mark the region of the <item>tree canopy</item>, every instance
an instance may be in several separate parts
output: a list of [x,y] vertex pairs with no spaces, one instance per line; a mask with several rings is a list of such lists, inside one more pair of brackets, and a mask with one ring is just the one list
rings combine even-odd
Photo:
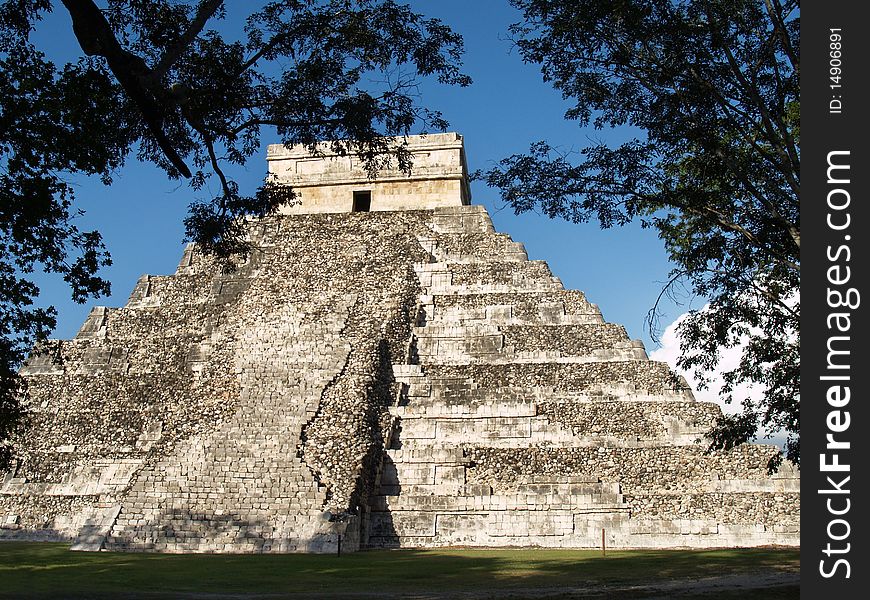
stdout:
[[[186,178],[195,190],[203,190],[210,177],[219,181],[221,193],[209,201],[192,204],[185,225],[189,239],[222,256],[245,250],[239,217],[266,214],[293,198],[293,190],[268,181],[258,190],[243,191],[226,173],[228,165],[243,165],[260,149],[263,130],[286,144],[311,147],[320,140],[334,140],[334,151],[360,154],[373,174],[389,159],[408,169],[408,153],[386,138],[448,126],[440,114],[422,105],[415,86],[421,77],[432,77],[445,84],[465,86],[471,80],[460,71],[463,40],[440,21],[426,18],[391,0],[287,0],[252,3],[242,31],[235,37],[221,23],[227,12],[222,0],[106,0],[99,5],[91,0],[6,0],[0,3],[0,469],[9,458],[8,436],[19,420],[21,384],[17,369],[34,343],[45,338],[55,325],[54,310],[33,308],[39,289],[30,276],[36,269],[58,274],[68,282],[75,300],[109,293],[109,285],[98,272],[111,261],[98,231],[80,231],[75,220],[77,213],[72,175],[98,175],[109,185],[131,154],[162,167],[169,178]],[[51,63],[33,41],[33,31],[45,14],[53,10],[67,11],[82,52],[62,67]]]
[[[727,448],[754,438],[763,428],[787,432],[786,457],[799,462],[799,369],[800,262],[799,179],[800,157],[799,112],[799,3],[793,0],[626,0],[605,3],[594,0],[510,0],[523,14],[523,21],[511,27],[515,43],[524,61],[541,65],[542,76],[573,104],[564,116],[584,127],[625,129],[634,137],[613,148],[604,143],[586,145],[574,155],[542,141],[531,146],[529,153],[509,156],[481,176],[518,212],[533,210],[578,223],[597,219],[603,228],[635,221],[657,230],[675,267],[663,295],[682,286],[707,302],[705,308],[690,311],[678,328],[681,341],[680,367],[695,371],[702,380],[719,365],[723,348],[741,348],[740,365],[724,372],[723,398],[742,402],[742,413],[722,417],[712,436],[712,448]],[[743,382],[761,387],[764,398],[739,397],[734,390]]]

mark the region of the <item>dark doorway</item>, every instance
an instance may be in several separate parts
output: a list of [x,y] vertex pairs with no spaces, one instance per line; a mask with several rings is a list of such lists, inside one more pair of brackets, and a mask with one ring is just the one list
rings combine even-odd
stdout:
[[371,191],[353,191],[353,212],[369,212],[371,209]]

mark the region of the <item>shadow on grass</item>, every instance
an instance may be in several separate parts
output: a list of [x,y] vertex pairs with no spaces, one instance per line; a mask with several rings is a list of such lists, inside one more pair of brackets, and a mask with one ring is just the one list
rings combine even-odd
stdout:
[[601,588],[616,586],[652,586],[674,580],[783,570],[796,572],[799,565],[799,549],[761,549],[625,551],[608,552],[604,558],[598,551],[525,549],[466,549],[369,551],[337,556],[302,554],[266,555],[192,555],[70,552],[66,544],[4,542],[0,544],[0,598],[48,597],[176,597],[194,594],[212,594],[237,597],[279,595],[372,597],[412,593],[437,595],[463,591],[482,592],[495,590]]

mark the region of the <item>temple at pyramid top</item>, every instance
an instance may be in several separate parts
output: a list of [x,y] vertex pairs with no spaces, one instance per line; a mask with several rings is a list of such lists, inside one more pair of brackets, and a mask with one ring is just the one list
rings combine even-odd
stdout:
[[404,137],[413,163],[411,174],[400,171],[394,161],[392,168],[381,169],[376,180],[370,179],[360,158],[353,155],[342,156],[333,151],[328,144],[320,144],[317,155],[302,147],[288,147],[278,144],[268,146],[267,158],[270,175],[293,186],[301,202],[281,209],[284,214],[417,210],[468,205],[471,197],[467,176],[468,172],[462,136],[456,133],[444,133]]

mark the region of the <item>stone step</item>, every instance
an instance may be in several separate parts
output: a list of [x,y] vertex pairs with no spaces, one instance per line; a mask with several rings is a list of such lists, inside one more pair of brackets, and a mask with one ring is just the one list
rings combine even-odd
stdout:
[[[574,435],[568,430],[554,431],[549,425],[544,432],[535,432],[527,438],[507,437],[491,437],[474,442],[465,442],[468,447],[510,451],[521,449],[535,448],[534,444],[546,444],[546,449],[557,450],[583,449],[605,447],[615,449],[658,449],[672,447],[676,448],[698,446],[699,436],[677,440],[673,443],[665,439],[645,439],[633,437],[617,437],[598,434]],[[436,438],[419,437],[406,439],[396,436],[392,444],[394,449],[409,448],[428,452],[437,449],[441,441]]]
[[563,289],[560,279],[554,277],[545,261],[523,261],[517,262],[436,263],[418,263],[413,266],[421,286],[430,294],[509,293],[516,291],[543,291],[552,290],[557,291]]
[[[579,355],[592,350],[625,347],[626,343],[633,346],[640,344],[640,340],[630,340],[623,326],[609,323],[594,323],[577,325],[565,324],[548,325],[544,324],[508,325],[485,321],[466,324],[458,323],[429,322],[424,326],[415,326],[412,331],[417,338],[460,339],[499,335],[504,338],[504,345],[512,347],[517,351],[557,349],[564,351],[568,354]],[[574,350],[566,350],[566,345],[570,345]]]
[[590,508],[599,510],[624,509],[625,503],[622,494],[602,489],[583,492],[562,494],[555,493],[547,495],[534,492],[509,492],[486,495],[456,495],[430,494],[412,495],[403,491],[400,495],[380,495],[372,497],[370,508],[373,512],[383,511],[402,512],[418,511],[425,514],[440,511],[502,511],[525,510],[541,511],[556,510],[576,511]]
[[403,396],[403,402],[395,408],[434,405],[455,406],[506,405],[547,402],[557,403],[566,402],[589,403],[612,402],[676,402],[681,403],[696,402],[693,397],[683,392],[664,391],[663,393],[650,393],[615,387],[607,393],[601,390],[576,391],[557,389],[553,386],[515,386],[481,387],[476,384],[468,383],[468,379],[438,379],[437,382],[422,376],[412,380]]
[[513,241],[507,234],[493,233],[443,233],[436,236],[425,238],[419,238],[420,243],[436,262],[462,263],[471,262],[516,262],[529,260],[524,245]]
[[419,338],[425,337],[442,338],[465,338],[478,336],[497,335],[503,335],[502,328],[493,323],[482,322],[474,324],[428,324],[424,326],[417,326],[412,328],[413,334]]
[[449,391],[450,382],[460,379],[475,387],[488,388],[510,387],[551,388],[555,391],[565,391],[615,395],[638,394],[684,394],[690,399],[691,391],[683,378],[673,374],[666,363],[642,360],[566,363],[513,363],[505,364],[423,365],[423,376],[430,381],[435,394]]
[[464,455],[462,448],[445,444],[443,444],[436,448],[422,448],[416,449],[412,447],[406,448],[395,448],[387,449],[385,452],[389,459],[396,463],[433,463],[459,465],[465,463]]
[[[558,436],[559,431],[547,431],[548,422],[544,418],[528,417],[488,417],[484,418],[448,419],[416,418],[405,418],[400,421],[397,437],[404,443],[419,439],[458,444],[470,440],[484,444],[491,440],[499,439],[503,440],[508,439],[513,440],[514,444],[544,441],[549,438]],[[539,426],[533,429],[544,429],[544,432],[533,432],[532,421],[537,421]],[[566,437],[570,438],[570,433]]]
[[[435,440],[459,445],[472,439],[478,445],[506,447],[529,444],[568,447],[572,445],[585,446],[605,443],[614,446],[694,445],[703,439],[720,413],[716,404],[710,405],[707,412],[697,414],[706,420],[700,422],[684,421],[654,411],[645,419],[635,421],[635,416],[644,413],[637,411],[619,411],[619,404],[629,408],[632,403],[616,402],[607,411],[573,415],[555,414],[562,420],[557,420],[549,406],[546,414],[518,416],[496,415],[483,417],[476,415],[444,417],[402,417],[394,430],[394,438],[402,443],[431,444]],[[609,414],[610,418],[600,418],[602,414]]]
[[571,290],[554,290],[544,291],[519,291],[459,294],[431,294],[422,296],[424,323],[429,324],[463,325],[486,323],[502,325],[547,324],[591,324],[604,322],[598,307],[588,302],[582,292]]
[[464,205],[466,206],[442,207],[437,208],[432,212],[431,223],[432,229],[438,233],[494,233],[494,228],[490,218],[483,205]]
[[432,285],[423,288],[431,295],[446,296],[460,296],[467,295],[474,296],[484,294],[544,293],[555,292],[565,289],[558,278],[552,277],[545,279],[531,279],[519,280],[503,283],[480,282],[465,284],[459,284],[446,281],[433,281]]
[[444,496],[487,497],[492,505],[502,505],[508,502],[517,502],[520,497],[525,505],[531,495],[547,500],[548,504],[556,499],[557,503],[584,502],[591,502],[590,498],[600,499],[607,496],[609,502],[622,502],[618,484],[589,481],[578,483],[571,482],[571,476],[553,477],[546,483],[517,483],[509,489],[494,491],[490,485],[465,483],[464,475],[460,478],[457,471],[451,480],[449,470],[438,474],[438,468],[442,465],[413,463],[388,463],[384,468],[378,490],[378,495],[389,496],[403,495],[409,497]]
[[565,364],[574,363],[618,362],[634,360],[648,360],[648,356],[642,346],[625,343],[623,347],[593,350],[580,355],[566,355],[557,350],[524,351],[518,352],[510,347],[503,347],[501,336],[485,339],[450,340],[440,339],[419,339],[416,344],[416,359],[423,363],[445,365],[482,364],[511,364],[548,362]]
[[[599,324],[604,322],[603,317],[598,313],[576,314],[565,314],[561,305],[553,305],[554,311],[546,310],[543,305],[540,314],[531,316],[513,317],[512,307],[501,305],[467,309],[451,307],[446,309],[435,309],[431,306],[424,306],[422,312],[425,323],[452,325],[471,325],[483,323],[491,323],[501,325],[528,326],[543,325],[576,325]],[[448,296],[453,299],[459,296]]]
[[390,413],[401,418],[474,418],[501,417],[531,417],[537,415],[537,407],[535,402],[518,400],[513,402],[487,398],[482,401],[463,403],[448,403],[436,401],[426,402],[417,402],[409,401],[407,405],[390,407]]

